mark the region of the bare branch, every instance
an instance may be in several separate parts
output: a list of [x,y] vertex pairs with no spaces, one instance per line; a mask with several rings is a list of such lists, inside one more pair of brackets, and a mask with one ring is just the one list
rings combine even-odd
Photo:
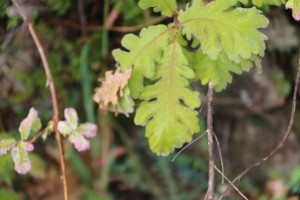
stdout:
[[[220,146],[219,140],[218,139],[215,133],[216,132],[213,133],[216,143],[217,143],[217,147],[220,159],[221,167],[222,174],[224,174],[224,165],[222,153]],[[222,183],[224,183],[224,179],[222,175]]]
[[57,126],[59,119],[59,111],[57,98],[55,86],[54,85],[52,76],[49,64],[44,50],[38,37],[36,32],[28,18],[17,0],[12,0],[13,3],[16,7],[18,12],[22,18],[25,24],[28,28],[31,36],[36,46],[43,64],[43,67],[47,78],[46,85],[50,90],[51,97],[53,109],[53,122],[55,135],[58,145],[60,159],[61,173],[61,178],[63,183],[64,195],[64,199],[67,200],[69,199],[68,194],[68,189],[66,175],[65,160],[64,162],[63,148],[61,136],[58,130],[57,131]]
[[213,138],[214,133],[213,128],[213,107],[212,109],[213,93],[214,88],[212,84],[213,83],[209,83],[207,102],[208,113],[207,114],[207,122],[208,136],[208,140],[209,160],[209,168],[208,181],[208,185],[207,196],[208,200],[214,200],[214,182],[215,172],[214,165],[215,167],[214,160],[214,142]]
[[225,178],[226,182],[227,180],[228,182],[241,196],[246,200],[248,200],[248,199],[235,185],[225,176],[223,172],[220,171],[217,167],[216,165],[215,167],[216,171],[223,177],[221,178]]
[[[94,25],[87,25],[86,28],[87,31],[101,31],[106,30],[110,31],[115,32],[125,33],[138,31],[143,28],[156,24],[166,19],[167,18],[163,16],[159,16],[161,17],[154,18],[148,22],[143,24],[131,26],[113,26],[109,27]],[[69,21],[64,20],[60,20],[59,23],[69,27],[75,29],[81,30],[81,26],[79,24]],[[58,21],[51,21],[55,23]]]
[[187,148],[194,143],[199,139],[202,138],[206,133],[207,135],[207,131],[206,131],[192,141],[185,146],[173,157],[172,162],[174,162],[177,157],[178,156]]
[[[294,122],[296,108],[297,102],[297,95],[298,87],[300,76],[300,54],[299,56],[299,60],[296,78],[295,81],[294,91],[293,96],[292,107],[289,124],[288,127],[281,140],[273,150],[266,156],[256,163],[249,166],[236,177],[232,182],[233,184],[237,181],[239,180],[251,170],[259,166],[268,160],[272,157],[283,147],[289,136],[291,132]],[[220,196],[219,200],[221,200],[229,189],[233,186],[229,185],[222,195]]]

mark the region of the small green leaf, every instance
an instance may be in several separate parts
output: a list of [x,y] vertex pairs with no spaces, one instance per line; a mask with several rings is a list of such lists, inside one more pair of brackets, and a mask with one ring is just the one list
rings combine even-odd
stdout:
[[139,2],[139,6],[143,9],[146,9],[152,7],[154,7],[154,11],[157,12],[161,12],[163,16],[164,15],[168,17],[171,17],[177,9],[176,0],[142,0]]
[[146,126],[146,136],[149,137],[149,144],[152,151],[157,154],[165,156],[174,151],[174,148],[180,148],[184,143],[192,140],[192,135],[199,131],[198,114],[194,109],[200,106],[199,94],[190,89],[188,80],[194,78],[194,72],[187,66],[188,62],[183,53],[181,48],[178,43],[175,42],[167,47],[163,57],[157,69],[156,75],[152,78],[157,82],[153,85],[147,86],[142,93],[140,98],[144,100],[137,110],[135,118],[135,124]]
[[11,148],[15,146],[16,142],[16,140],[12,138],[7,138],[9,139],[1,139],[0,142],[0,156],[6,154],[9,150],[10,152]]
[[253,55],[264,56],[265,45],[264,41],[268,38],[257,30],[267,26],[268,22],[267,18],[264,17],[259,10],[254,7],[249,9],[243,8],[238,8],[234,9],[233,7],[237,2],[237,0],[222,0],[214,1],[206,5],[203,1],[198,1],[193,1],[193,5],[184,11],[180,11],[178,19],[183,27],[183,34],[185,34],[188,39],[192,39],[192,35],[199,39],[201,46],[201,50],[211,58],[209,59],[216,60],[222,52],[226,53],[229,59],[235,61],[236,63],[240,63],[242,59],[253,59]]
[[133,68],[131,76],[129,83],[129,87],[133,98],[137,98],[142,90],[144,77],[148,78],[152,78],[154,76],[155,68],[155,62],[160,61],[163,49],[167,46],[170,37],[169,33],[169,29],[164,25],[158,25],[156,26],[151,26],[147,28],[142,29],[140,33],[139,37],[132,34],[127,34],[122,40],[122,45],[129,51],[126,51],[119,49],[114,50],[112,53],[115,59],[120,65],[122,71],[129,68]]

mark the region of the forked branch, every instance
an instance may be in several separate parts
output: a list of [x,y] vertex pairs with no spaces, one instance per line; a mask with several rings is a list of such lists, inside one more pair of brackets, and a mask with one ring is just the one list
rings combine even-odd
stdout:
[[232,184],[229,185],[219,199],[220,200],[225,196],[227,191],[231,188],[233,184],[239,180],[251,170],[261,165],[272,157],[283,147],[289,136],[291,132],[294,122],[296,108],[297,102],[297,94],[300,76],[300,55],[299,53],[299,57],[297,73],[295,81],[294,91],[293,94],[292,107],[289,124],[288,127],[281,140],[273,150],[266,156],[256,163],[249,166],[243,171],[234,179],[233,178]]

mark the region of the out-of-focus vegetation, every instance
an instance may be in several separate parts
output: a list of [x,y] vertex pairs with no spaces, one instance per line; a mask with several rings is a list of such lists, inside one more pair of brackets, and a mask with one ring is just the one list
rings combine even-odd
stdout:
[[[119,200],[136,199],[186,200],[203,199],[207,188],[207,141],[204,136],[191,145],[172,162],[174,154],[168,157],[158,157],[150,152],[147,141],[144,137],[144,130],[134,125],[130,117],[119,116],[115,118],[111,113],[106,114],[99,111],[92,100],[93,88],[99,85],[98,78],[115,65],[110,53],[113,48],[120,47],[120,40],[126,32],[137,31],[144,25],[150,23],[158,17],[150,11],[143,11],[138,7],[137,0],[110,0],[96,1],[46,0],[42,1],[24,0],[23,5],[31,15],[34,25],[46,51],[49,61],[57,90],[61,113],[64,107],[75,107],[78,111],[81,121],[90,121],[99,124],[99,135],[92,140],[92,151],[79,154],[66,141],[65,152],[67,164],[69,188],[72,199],[99,200],[115,199]],[[267,7],[266,12],[270,20],[270,27],[264,31],[269,37],[268,52],[264,61],[264,72],[261,76],[254,72],[241,78],[235,78],[231,87],[215,96],[215,129],[220,141],[225,167],[225,174],[232,178],[248,165],[259,159],[272,149],[279,140],[281,135],[287,126],[290,106],[290,99],[295,71],[300,28],[283,8]],[[0,137],[7,137],[8,134],[17,136],[19,123],[33,105],[39,110],[42,121],[48,122],[53,114],[49,91],[45,86],[45,77],[38,53],[26,27],[20,19],[10,1],[0,0]],[[50,142],[44,143],[40,138],[35,146],[35,152],[32,156],[32,172],[25,176],[16,175],[13,169],[13,164],[10,156],[0,156],[0,199],[62,199],[62,189],[60,177],[58,152],[54,137],[50,136]],[[299,152],[299,124],[296,120],[295,129],[285,149],[266,165],[251,173],[238,183],[240,190],[252,199],[286,199],[300,193]],[[221,183],[221,176],[217,176],[217,191],[220,195],[225,185]],[[201,110],[201,123],[205,124],[206,107]],[[276,196],[271,188],[279,186],[283,192]],[[227,199],[241,199],[233,190]],[[300,112],[296,113],[299,121]],[[183,4],[187,1],[177,1]],[[205,91],[205,87],[198,90]],[[160,19],[163,24],[165,19]]]

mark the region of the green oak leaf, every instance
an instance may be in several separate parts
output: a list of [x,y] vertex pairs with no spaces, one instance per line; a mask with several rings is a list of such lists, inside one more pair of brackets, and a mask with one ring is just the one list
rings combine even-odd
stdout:
[[140,32],[139,37],[133,34],[126,34],[122,40],[122,46],[126,48],[129,51],[126,51],[119,49],[114,50],[112,53],[115,59],[119,64],[122,71],[129,68],[133,68],[131,76],[129,83],[129,87],[133,98],[138,98],[139,94],[143,89],[143,83],[144,77],[148,78],[152,78],[154,76],[155,68],[155,62],[158,62],[161,58],[163,49],[167,46],[170,38],[169,29],[164,25],[159,25],[155,26],[152,26],[145,28]]
[[215,61],[211,59],[200,50],[195,53],[194,60],[194,62],[190,64],[195,68],[196,76],[196,78],[200,80],[203,85],[207,85],[210,81],[213,84],[216,91],[220,91],[226,88],[227,84],[232,82],[232,77],[231,72],[238,74],[240,74],[244,71],[249,71],[252,66],[252,64],[250,60],[242,60],[241,63],[236,63],[229,59],[226,54],[222,53]]
[[139,6],[143,9],[146,9],[152,7],[154,7],[154,11],[157,12],[161,12],[163,16],[164,15],[168,17],[171,17],[176,10],[177,9],[176,0],[142,0],[139,2]]
[[150,148],[154,153],[165,156],[174,151],[174,148],[180,148],[184,143],[192,140],[192,134],[199,132],[198,113],[194,109],[200,106],[200,101],[198,96],[198,92],[192,91],[189,86],[189,82],[194,76],[193,70],[188,67],[188,62],[184,55],[180,46],[177,42],[172,43],[165,50],[164,56],[158,65],[156,73],[152,80],[156,82],[152,85],[147,85],[141,94],[140,98],[144,100],[136,111],[135,122],[138,125],[146,126],[146,135],[149,139],[149,144]]
[[264,56],[265,45],[264,41],[268,38],[257,29],[266,27],[269,21],[263,16],[259,10],[254,7],[252,8],[232,8],[237,2],[237,0],[219,0],[206,4],[202,1],[193,1],[193,4],[184,11],[180,11],[178,19],[183,27],[183,34],[185,34],[188,39],[192,39],[192,35],[199,39],[201,46],[201,50],[213,60],[216,60],[222,52],[225,52],[229,58],[237,63],[241,62],[242,59],[253,59],[253,55]]

